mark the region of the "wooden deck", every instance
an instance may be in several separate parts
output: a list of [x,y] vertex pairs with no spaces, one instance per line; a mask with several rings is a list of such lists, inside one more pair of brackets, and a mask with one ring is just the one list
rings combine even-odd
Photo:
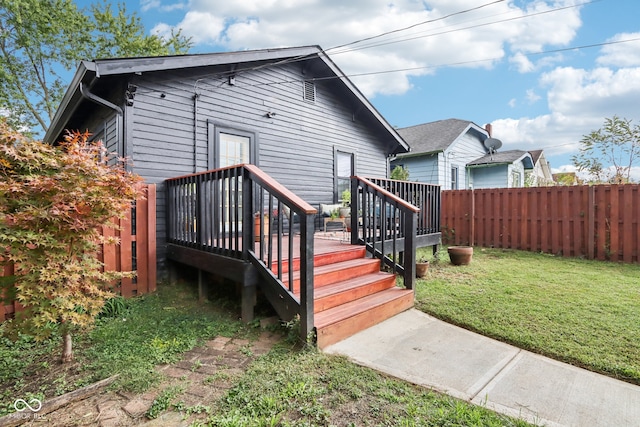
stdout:
[[[321,349],[378,323],[413,306],[414,298],[413,291],[397,287],[395,274],[380,271],[380,260],[367,257],[364,246],[351,245],[345,241],[345,235],[341,232],[319,233],[314,234],[314,309],[317,344]],[[169,259],[193,266],[199,269],[226,277],[243,284],[242,307],[243,320],[252,321],[255,289],[260,287],[260,277],[250,263],[190,248],[169,244]],[[271,269],[275,276],[279,274],[283,283],[289,286],[294,297],[300,298],[300,265],[297,251],[299,236],[295,235],[292,267],[284,260],[279,273],[277,261],[272,261]],[[284,235],[281,245],[282,259],[288,259],[289,237]],[[266,253],[269,241],[254,243],[255,252],[259,255],[261,245]],[[278,241],[274,238],[271,244],[273,249]]]
[[[351,218],[359,218],[351,223],[351,232],[335,231],[313,234],[317,228],[318,210],[283,186],[254,165],[237,165],[165,180],[167,191],[167,257],[169,261],[184,263],[242,284],[242,318],[247,321],[252,320],[257,290],[269,301],[280,318],[286,321],[298,318],[300,337],[305,340],[314,332],[320,347],[331,344],[412,306],[415,281],[415,251],[418,246],[436,245],[439,240],[439,186],[379,180],[377,184],[363,177],[351,176]],[[396,286],[396,274],[401,275],[406,290]]]

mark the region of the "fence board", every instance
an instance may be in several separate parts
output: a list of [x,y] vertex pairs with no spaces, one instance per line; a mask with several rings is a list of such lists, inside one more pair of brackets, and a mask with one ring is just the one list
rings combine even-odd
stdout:
[[[118,236],[121,240],[120,245],[103,245],[98,257],[107,271],[137,271],[137,276],[134,280],[130,279],[123,279],[120,292],[125,297],[156,291],[156,190],[155,185],[144,185],[144,197],[136,201],[135,208],[135,226],[134,228],[130,212],[125,220],[120,221],[121,230],[105,229],[101,230],[104,236]],[[0,303],[0,322],[13,317],[15,312],[20,310],[21,306],[16,300],[8,304]],[[3,276],[14,275],[14,266],[6,266],[2,271]]]
[[468,244],[473,241],[477,246],[510,248],[549,253],[571,257],[586,257],[592,259],[632,262],[640,262],[640,184],[622,184],[618,185],[540,187],[521,189],[491,189],[442,191],[442,212],[443,242],[449,244]]

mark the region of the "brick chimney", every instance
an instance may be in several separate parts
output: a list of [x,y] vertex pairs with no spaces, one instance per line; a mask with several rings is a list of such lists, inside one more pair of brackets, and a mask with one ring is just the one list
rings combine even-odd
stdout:
[[489,123],[485,125],[485,129],[487,132],[490,138],[491,136],[492,138],[492,125]]

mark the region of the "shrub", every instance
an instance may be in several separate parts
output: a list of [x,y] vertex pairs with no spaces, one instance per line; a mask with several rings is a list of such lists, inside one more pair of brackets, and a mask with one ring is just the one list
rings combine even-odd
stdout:
[[100,233],[102,227],[118,228],[112,218],[123,218],[140,191],[136,185],[141,179],[126,171],[123,165],[124,161],[107,152],[100,142],[89,142],[87,133],[69,133],[63,141],[54,146],[31,140],[9,129],[7,125],[0,121],[0,249],[0,255],[4,263],[15,262],[15,298],[25,309],[17,314],[6,329],[26,333],[40,339],[46,338],[52,332],[52,326],[58,328],[63,338],[62,360],[72,360],[71,331],[91,327],[107,299],[114,296],[109,287],[123,277],[132,276],[131,272],[104,272],[97,256],[101,243],[117,243],[117,239],[110,238],[105,242]]

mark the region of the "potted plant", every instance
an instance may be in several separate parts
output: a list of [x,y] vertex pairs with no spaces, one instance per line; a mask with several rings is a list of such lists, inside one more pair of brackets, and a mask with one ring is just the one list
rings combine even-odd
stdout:
[[428,260],[424,258],[418,258],[416,262],[416,276],[419,278],[424,278],[427,274],[429,267],[429,260]]
[[469,246],[451,246],[447,248],[451,263],[454,265],[467,265],[471,263],[473,252],[473,247]]
[[351,198],[351,193],[349,189],[346,189],[342,192],[341,197],[342,206],[339,210],[340,217],[345,218],[349,216],[351,210],[350,206]]

